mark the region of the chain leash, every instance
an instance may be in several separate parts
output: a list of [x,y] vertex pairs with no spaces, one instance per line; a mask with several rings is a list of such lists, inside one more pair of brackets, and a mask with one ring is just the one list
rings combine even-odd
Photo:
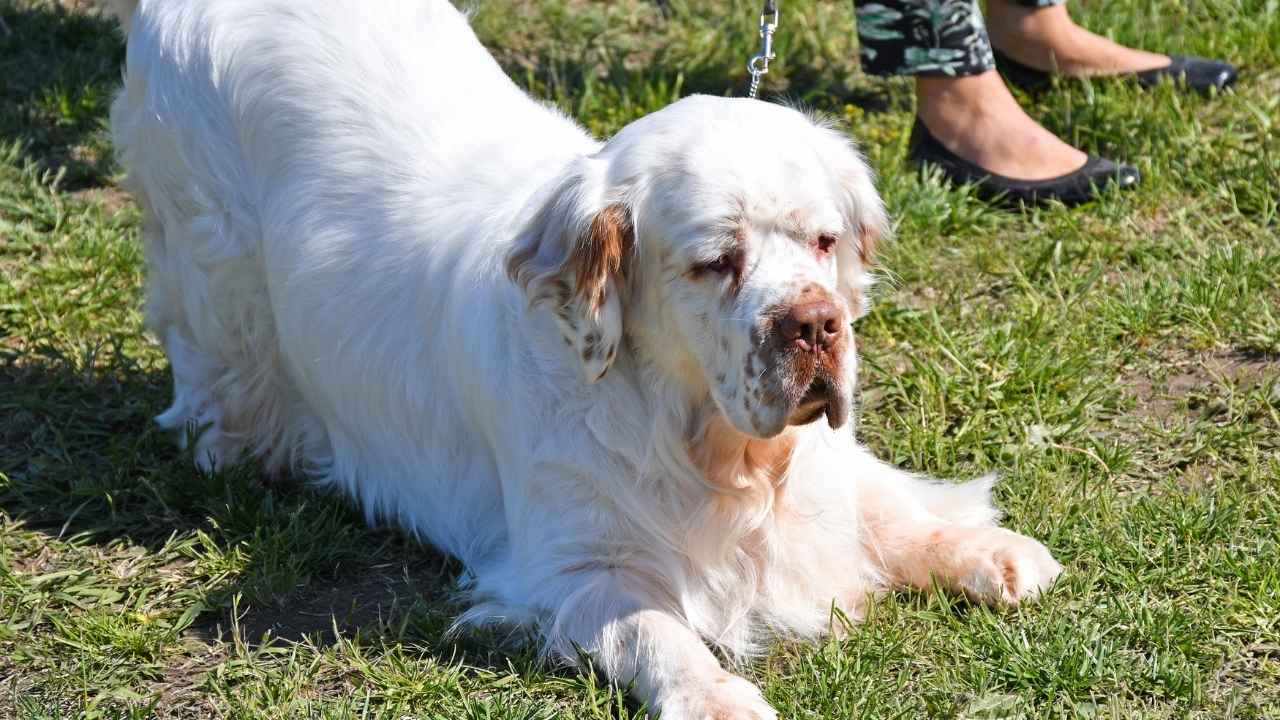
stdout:
[[768,63],[776,57],[773,50],[773,36],[779,23],[779,10],[775,0],[765,0],[760,18],[759,33],[761,40],[761,51],[749,60],[747,68],[751,76],[748,97],[753,99],[757,97],[762,77],[768,73]]

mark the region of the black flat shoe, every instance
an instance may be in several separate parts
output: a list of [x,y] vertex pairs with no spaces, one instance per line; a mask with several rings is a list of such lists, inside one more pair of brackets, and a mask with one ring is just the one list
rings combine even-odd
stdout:
[[1084,165],[1075,171],[1058,177],[1039,180],[1024,180],[1006,177],[989,171],[951,152],[932,135],[918,116],[911,134],[908,158],[917,165],[932,164],[940,167],[945,177],[954,183],[975,185],[979,195],[987,199],[1001,198],[1012,203],[1020,202],[1034,204],[1057,200],[1069,206],[1093,199],[1099,191],[1113,184],[1123,188],[1134,187],[1142,177],[1136,168],[1090,154]]
[[1008,84],[1022,89],[1028,92],[1039,92],[1049,88],[1052,84],[1053,74],[1048,72],[1039,70],[1023,64],[992,48],[992,52],[995,60],[997,69]]
[[[1170,55],[1170,64],[1164,67],[1138,72],[1092,76],[1099,78],[1117,78],[1135,81],[1143,87],[1152,87],[1167,78],[1192,90],[1205,94],[1213,90],[1220,91],[1234,83],[1238,76],[1234,67],[1226,62],[1190,56]],[[1031,92],[1043,90],[1052,84],[1052,73],[1036,69],[1021,63],[998,51],[993,49],[997,67],[1008,83]]]
[[1228,63],[1217,60],[1190,56],[1170,55],[1171,63],[1165,67],[1134,73],[1133,76],[1142,87],[1152,87],[1168,77],[1172,82],[1185,84],[1189,88],[1198,92],[1207,94],[1211,91],[1221,91],[1235,82],[1238,76],[1234,67]]

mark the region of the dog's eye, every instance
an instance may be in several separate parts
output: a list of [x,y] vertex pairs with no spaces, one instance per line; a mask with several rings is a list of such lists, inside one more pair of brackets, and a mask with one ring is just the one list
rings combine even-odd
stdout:
[[726,274],[734,270],[737,263],[737,255],[733,252],[723,254],[710,262],[700,263],[693,268],[695,276],[709,273],[720,275]]
[[825,253],[831,252],[835,247],[839,239],[835,234],[827,233],[819,235],[817,242],[817,246],[820,252]]

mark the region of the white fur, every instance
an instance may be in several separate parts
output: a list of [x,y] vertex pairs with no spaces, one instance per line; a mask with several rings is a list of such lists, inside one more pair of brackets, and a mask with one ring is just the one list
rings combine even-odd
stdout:
[[[845,138],[796,111],[755,101],[693,96],[637,121],[604,144],[516,88],[477,41],[462,15],[444,0],[147,0],[113,3],[129,33],[126,84],[111,112],[114,138],[132,190],[148,213],[143,232],[150,268],[147,318],[174,366],[175,402],[158,420],[167,428],[199,427],[196,461],[207,469],[251,453],[270,470],[292,468],[350,493],[374,518],[394,519],[466,564],[471,608],[460,621],[535,627],[550,657],[573,661],[578,647],[667,718],[772,718],[774,714],[749,683],[725,674],[706,642],[738,658],[776,635],[813,638],[829,628],[832,603],[855,616],[865,596],[895,583],[928,587],[931,578],[989,601],[1013,601],[1036,594],[1060,569],[1037,542],[994,527],[988,480],[958,487],[917,479],[878,462],[856,444],[849,429],[794,422],[809,377],[771,323],[797,305],[803,288],[838,308],[846,343],[830,350],[829,410],[852,398],[857,359],[848,324],[865,307],[866,257],[886,222],[868,170]],[[600,217],[625,220],[626,254],[595,284],[574,275]],[[728,248],[741,263],[732,274],[696,271]],[[829,253],[817,242],[824,235],[839,239]]]

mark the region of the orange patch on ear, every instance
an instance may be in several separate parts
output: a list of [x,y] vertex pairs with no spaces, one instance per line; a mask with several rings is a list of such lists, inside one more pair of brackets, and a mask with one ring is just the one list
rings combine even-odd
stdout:
[[859,258],[864,266],[868,266],[873,262],[876,246],[879,240],[879,232],[866,224],[861,224],[858,229],[858,234],[857,243]]
[[575,293],[588,301],[594,310],[603,302],[608,279],[620,272],[625,257],[631,252],[634,240],[633,229],[628,209],[620,204],[612,204],[600,211],[593,219],[584,237],[580,239],[569,258],[568,263],[573,268],[576,281]]

